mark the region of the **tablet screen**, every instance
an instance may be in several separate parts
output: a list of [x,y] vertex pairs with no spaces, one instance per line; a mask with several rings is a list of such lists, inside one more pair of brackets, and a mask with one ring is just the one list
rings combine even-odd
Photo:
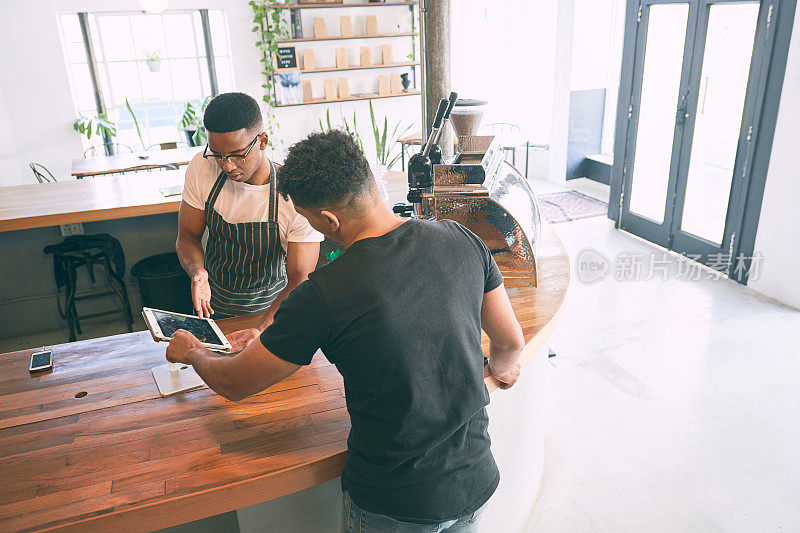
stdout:
[[217,345],[223,345],[223,341],[219,337],[213,329],[207,320],[197,317],[177,315],[160,311],[153,310],[152,313],[165,337],[171,337],[177,330],[182,329],[191,333],[202,342]]

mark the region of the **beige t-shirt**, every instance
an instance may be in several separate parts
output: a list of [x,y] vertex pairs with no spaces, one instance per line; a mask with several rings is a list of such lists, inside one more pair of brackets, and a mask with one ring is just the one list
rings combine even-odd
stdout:
[[[214,205],[215,211],[222,216],[225,221],[232,224],[246,222],[267,222],[269,218],[269,206],[270,184],[254,185],[226,180]],[[221,170],[217,165],[205,159],[200,152],[193,157],[186,170],[182,199],[189,205],[197,209],[204,210],[206,201]],[[306,219],[296,211],[290,199],[285,199],[279,195],[278,202],[278,216],[279,234],[282,247],[286,251],[288,242],[319,242],[323,240],[323,235],[312,228]]]

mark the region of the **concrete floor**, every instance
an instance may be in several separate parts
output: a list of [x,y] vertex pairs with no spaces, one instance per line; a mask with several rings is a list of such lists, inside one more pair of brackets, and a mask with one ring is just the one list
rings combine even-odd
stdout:
[[[796,336],[800,328],[800,313],[726,279],[683,279],[678,276],[681,260],[672,254],[663,263],[663,250],[613,228],[612,220],[593,218],[553,225],[569,252],[574,269],[564,317],[550,344],[557,356],[552,359],[544,476],[537,504],[525,530],[543,532],[595,532],[800,531],[800,429],[800,389],[797,385],[800,368]],[[607,277],[590,283],[579,280],[578,261],[598,256],[580,254],[589,246],[608,260]],[[641,280],[617,279],[617,257],[642,257]],[[666,270],[666,282],[660,273],[646,281],[652,253]],[[551,183],[533,183],[536,193],[550,192]],[[696,270],[692,276],[708,277],[708,270]]]

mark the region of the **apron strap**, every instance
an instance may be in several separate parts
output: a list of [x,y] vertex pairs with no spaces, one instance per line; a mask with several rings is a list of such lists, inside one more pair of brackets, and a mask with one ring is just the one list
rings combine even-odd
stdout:
[[278,197],[279,195],[277,191],[277,169],[273,162],[269,159],[270,167],[270,187],[269,210],[269,222],[273,223],[277,223],[278,217]]
[[209,194],[209,196],[206,202],[205,210],[206,212],[206,218],[208,221],[208,214],[210,210],[213,210],[214,205],[221,191],[223,186],[227,179],[227,174],[220,172],[216,181]]

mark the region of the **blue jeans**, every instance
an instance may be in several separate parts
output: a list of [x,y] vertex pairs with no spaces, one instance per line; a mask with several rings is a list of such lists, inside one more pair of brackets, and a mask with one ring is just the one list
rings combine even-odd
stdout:
[[383,515],[369,512],[360,508],[353,502],[348,493],[344,491],[342,510],[340,521],[340,532],[345,533],[438,533],[444,531],[451,533],[477,533],[480,516],[488,502],[475,512],[457,519],[445,521],[439,524],[422,524],[402,522]]

